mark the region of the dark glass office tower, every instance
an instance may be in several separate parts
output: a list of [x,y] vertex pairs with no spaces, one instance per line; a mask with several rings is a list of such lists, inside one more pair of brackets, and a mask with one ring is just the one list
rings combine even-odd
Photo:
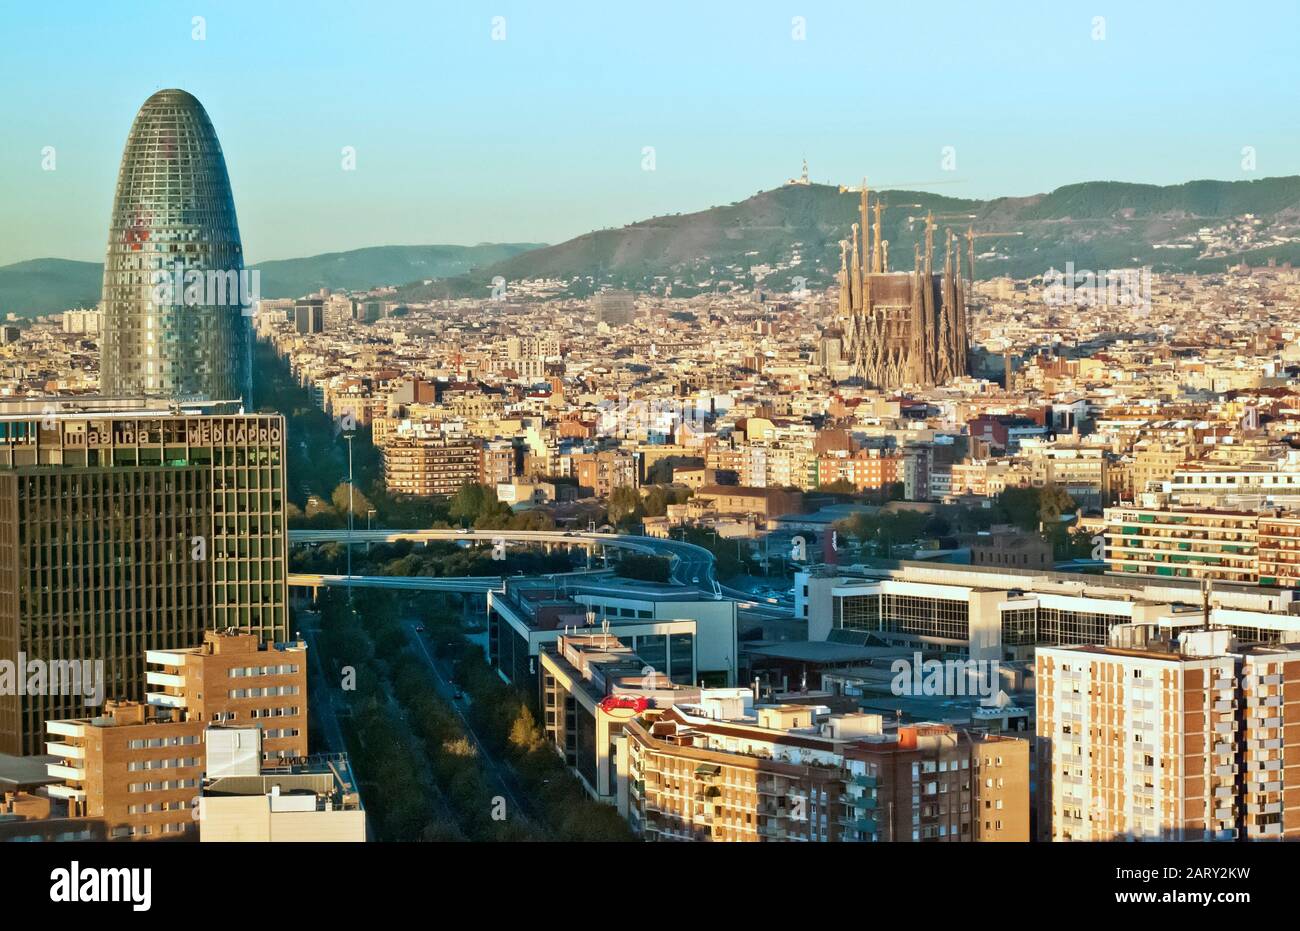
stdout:
[[24,660],[62,671],[65,686],[75,664],[103,662],[103,698],[146,699],[146,651],[188,648],[201,643],[204,630],[234,628],[276,643],[288,640],[286,529],[284,515],[284,419],[279,415],[205,415],[164,410],[124,413],[74,410],[0,414],[0,753],[29,755],[42,752],[45,721],[97,714],[82,692],[54,687],[53,676],[36,690],[3,665]]
[[121,163],[111,219],[103,282],[101,393],[108,398],[153,397],[184,401],[251,400],[251,345],[245,303],[252,289],[245,270],[232,193],[220,144],[208,115],[197,99],[183,90],[167,89],[154,94],[143,104],[132,125]]

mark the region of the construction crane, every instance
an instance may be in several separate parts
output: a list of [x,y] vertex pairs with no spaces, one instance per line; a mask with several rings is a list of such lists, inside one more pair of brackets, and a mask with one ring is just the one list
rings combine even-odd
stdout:
[[992,231],[976,232],[971,226],[965,235],[968,247],[968,264],[971,286],[974,287],[975,280],[975,253],[974,244],[976,239],[993,237],[1020,236],[1024,235],[1022,231],[1014,231],[996,232]]
[[[943,222],[953,220],[972,220],[977,218],[977,214],[965,213],[955,213],[953,214],[935,214],[929,215],[929,219],[936,222]],[[916,222],[926,219],[926,217],[918,216],[908,216],[907,220],[909,228]],[[918,207],[921,205],[910,205]]]

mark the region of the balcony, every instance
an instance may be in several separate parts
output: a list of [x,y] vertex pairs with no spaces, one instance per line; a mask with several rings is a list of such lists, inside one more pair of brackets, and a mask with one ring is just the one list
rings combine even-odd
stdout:
[[50,755],[57,756],[66,759],[71,759],[84,760],[85,756],[85,747],[70,744],[53,742],[46,741],[46,753]]
[[869,810],[876,810],[878,807],[878,800],[873,796],[868,796],[867,795],[852,797],[848,802],[855,808]]
[[170,708],[178,708],[182,709],[186,707],[186,702],[184,697],[157,692],[146,692],[146,700],[149,705]]
[[46,730],[48,734],[62,736],[80,738],[84,737],[85,725],[79,723],[64,721],[46,721]]
[[183,655],[162,651],[147,650],[145,657],[146,663],[154,665],[158,665],[179,668],[183,667],[184,663]]
[[63,799],[75,801],[85,801],[86,795],[85,790],[56,784],[46,787],[50,796]]
[[146,671],[146,683],[150,685],[156,685],[171,688],[184,688],[186,679],[184,677],[167,673],[152,671]]
[[85,769],[61,764],[50,763],[46,765],[48,775],[58,778],[80,782],[85,780]]
[[876,788],[878,785],[878,777],[871,775],[858,775],[853,778],[853,784],[857,786],[869,788]]

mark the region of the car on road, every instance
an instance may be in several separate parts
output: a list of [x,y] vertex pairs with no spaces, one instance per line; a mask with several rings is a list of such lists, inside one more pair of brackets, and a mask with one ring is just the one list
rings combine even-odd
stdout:
[[458,701],[463,699],[464,695],[462,690],[459,688],[457,688],[454,693],[453,699]]
[[698,585],[700,582],[700,580],[698,576],[696,576],[691,579],[692,584]]
[[425,627],[422,625],[417,625],[415,628],[416,632],[421,633],[425,632]]

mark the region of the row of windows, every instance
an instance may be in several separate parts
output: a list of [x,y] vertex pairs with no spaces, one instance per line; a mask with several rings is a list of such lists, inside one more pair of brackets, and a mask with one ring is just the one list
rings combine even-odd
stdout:
[[959,640],[967,640],[969,633],[969,607],[966,601],[930,598],[888,593],[844,597],[836,600],[837,626],[846,629],[865,631],[884,631]]
[[128,814],[146,814],[170,811],[186,810],[191,807],[191,803],[184,801],[166,801],[146,804],[137,804],[128,806]]
[[197,788],[199,784],[199,779],[178,779],[178,780],[138,783],[129,784],[128,791],[134,793],[160,791],[168,791]]
[[128,742],[128,748],[133,750],[142,749],[149,749],[199,744],[200,738],[196,734],[179,736],[144,739],[135,739]]
[[229,690],[228,695],[229,699],[237,699],[256,698],[299,694],[299,687],[291,685],[273,686],[246,689]]
[[128,762],[128,772],[145,771],[159,769],[182,768],[191,767],[200,765],[200,760],[196,757],[187,758],[134,760]]
[[300,670],[299,666],[295,664],[286,665],[251,667],[236,667],[229,670],[230,678],[251,677],[257,677],[275,675],[297,674]]

